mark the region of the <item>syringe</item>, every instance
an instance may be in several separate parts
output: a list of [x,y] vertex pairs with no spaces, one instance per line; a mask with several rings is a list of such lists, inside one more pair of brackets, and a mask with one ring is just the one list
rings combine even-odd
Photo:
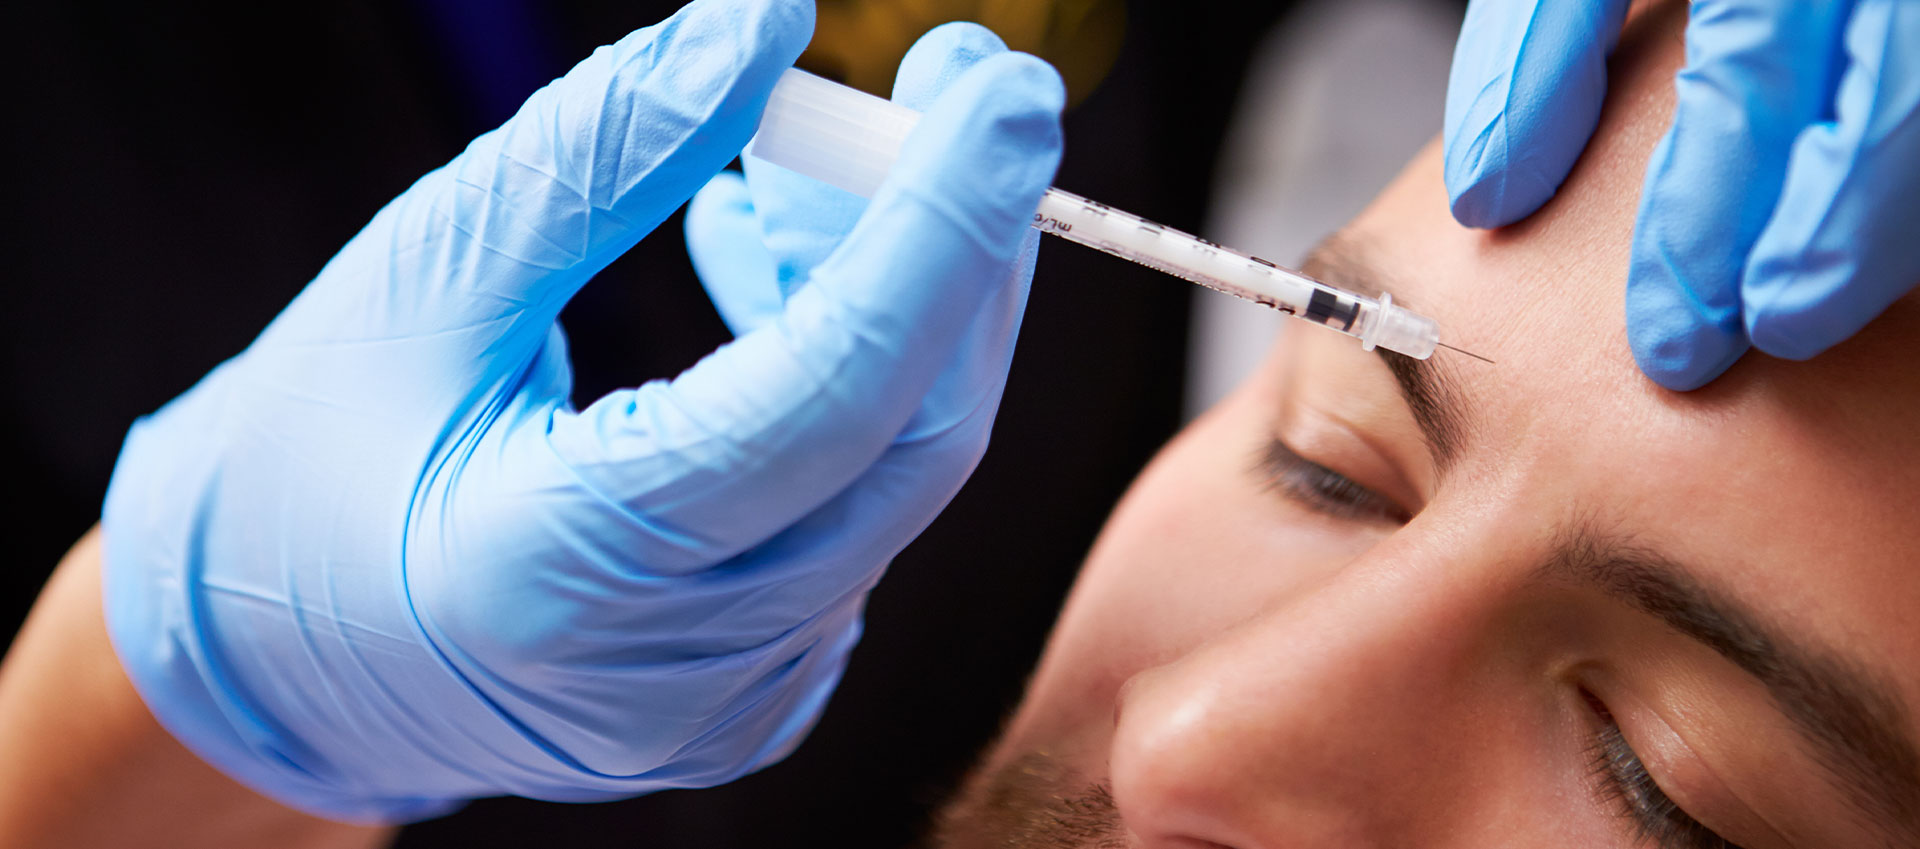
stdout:
[[[1394,305],[1388,293],[1375,299],[1321,283],[1301,273],[1055,188],[1044,193],[1032,223],[1038,229],[1356,337],[1367,351],[1379,346],[1417,359],[1427,359],[1439,343],[1434,321]],[[865,197],[872,197],[920,115],[914,109],[790,68],[774,88],[749,154]]]

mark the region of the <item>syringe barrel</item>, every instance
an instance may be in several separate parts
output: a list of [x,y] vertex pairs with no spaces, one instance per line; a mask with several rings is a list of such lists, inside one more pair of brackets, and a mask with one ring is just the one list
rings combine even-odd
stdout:
[[[1366,348],[1381,347],[1421,359],[1430,356],[1438,339],[1432,320],[1392,305],[1390,296],[1375,300],[1340,291],[1273,264],[1056,189],[1050,189],[1037,208],[1032,226],[1201,284],[1268,305],[1361,339]],[[863,197],[873,197],[921,115],[912,109],[796,69],[788,69],[776,84],[748,154]]]
[[794,68],[786,71],[773,90],[748,154],[864,197],[873,197],[899,153],[901,145],[921,116],[912,109]]
[[1378,302],[1363,308],[1351,334],[1360,338],[1365,349],[1380,347],[1420,360],[1428,359],[1433,353],[1438,343],[1437,327],[1434,320],[1392,304],[1391,294],[1384,294]]

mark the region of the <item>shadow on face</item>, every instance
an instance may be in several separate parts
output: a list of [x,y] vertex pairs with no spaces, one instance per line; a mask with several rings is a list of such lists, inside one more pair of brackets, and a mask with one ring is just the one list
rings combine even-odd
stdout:
[[1909,461],[1920,442],[1920,369],[1910,365],[1920,310],[1902,302],[1854,340],[1807,364],[1749,356],[1707,390],[1667,393],[1640,375],[1626,345],[1622,304],[1628,240],[1646,157],[1667,124],[1686,6],[1667,2],[1636,16],[1614,57],[1609,104],[1593,143],[1555,200],[1526,222],[1496,232],[1466,231],[1448,216],[1437,145],[1421,154],[1375,204],[1319,252],[1310,270],[1341,286],[1384,289],[1439,321],[1445,339],[1498,361],[1491,365],[1442,353],[1425,363],[1360,352],[1348,338],[1307,328],[1287,332],[1256,376],[1168,446],[1121,503],[1089,558],[1022,706],[933,839],[937,846],[1833,847],[1920,844],[1920,770],[1913,705],[1920,704],[1920,536],[1909,525],[1920,477]]

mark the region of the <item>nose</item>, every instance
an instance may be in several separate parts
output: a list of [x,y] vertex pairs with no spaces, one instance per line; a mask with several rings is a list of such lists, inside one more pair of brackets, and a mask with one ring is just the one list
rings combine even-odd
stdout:
[[1447,779],[1468,774],[1493,751],[1474,735],[1477,684],[1486,653],[1476,646],[1487,612],[1476,608],[1473,582],[1443,580],[1443,569],[1409,568],[1403,563],[1377,562],[1340,571],[1165,665],[1137,674],[1121,689],[1109,765],[1114,800],[1130,830],[1149,848],[1216,847],[1268,849],[1430,846],[1473,783]]

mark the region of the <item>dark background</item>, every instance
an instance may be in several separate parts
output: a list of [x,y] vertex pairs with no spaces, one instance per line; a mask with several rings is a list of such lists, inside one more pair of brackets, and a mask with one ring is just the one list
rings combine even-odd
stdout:
[[[0,444],[8,446],[10,564],[0,581],[0,634],[11,635],[63,551],[93,523],[125,428],[241,349],[383,202],[508,115],[521,98],[599,45],[672,13],[672,0],[335,0],[319,3],[89,3],[24,0],[11,6],[5,79],[6,248]],[[490,799],[403,832],[401,847],[896,847],[908,843],[1017,698],[1065,590],[1108,509],[1139,467],[1178,425],[1188,286],[1078,246],[1046,245],[992,447],[972,481],[934,525],[900,557],[870,602],[867,634],[821,726],[790,760],[727,787],[587,806]],[[1061,187],[1186,230],[1199,228],[1215,155],[1249,52],[1288,4],[1114,0],[1126,23],[1117,59],[1098,87],[1083,87],[1069,116]],[[576,403],[686,367],[728,336],[691,273],[677,216],[596,279],[563,315],[577,367]]]

